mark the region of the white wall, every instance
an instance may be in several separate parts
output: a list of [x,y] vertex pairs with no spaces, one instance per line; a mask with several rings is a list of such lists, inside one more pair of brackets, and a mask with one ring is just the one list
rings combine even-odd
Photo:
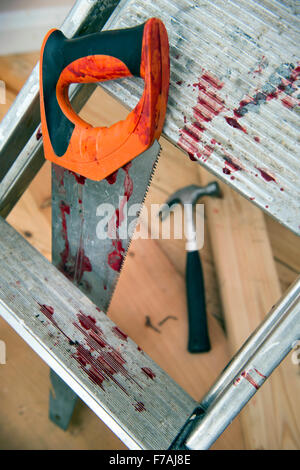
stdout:
[[54,27],[59,28],[67,14],[75,2],[75,0],[0,0],[0,55],[29,52],[40,50],[43,39],[48,30]]

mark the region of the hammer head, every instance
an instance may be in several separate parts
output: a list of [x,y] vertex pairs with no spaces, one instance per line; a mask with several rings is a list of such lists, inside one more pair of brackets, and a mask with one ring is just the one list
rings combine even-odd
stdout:
[[[180,189],[173,194],[167,199],[166,204],[170,207],[175,204],[190,204],[194,205],[201,197],[206,196],[221,197],[221,191],[218,182],[212,182],[203,187],[195,185],[190,185]],[[162,218],[165,216],[167,211],[161,212]]]

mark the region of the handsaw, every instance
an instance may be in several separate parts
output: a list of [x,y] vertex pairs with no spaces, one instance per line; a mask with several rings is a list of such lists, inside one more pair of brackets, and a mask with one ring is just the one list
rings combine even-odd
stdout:
[[[150,184],[160,151],[160,147],[157,140],[161,133],[166,111],[169,83],[169,50],[167,34],[163,22],[153,17],[143,25],[127,29],[101,32],[69,40],[58,30],[51,30],[46,36],[41,50],[40,73],[41,117],[45,157],[52,162],[52,262],[102,310],[107,311],[114,290],[132,237],[135,224]],[[145,84],[143,94],[139,102],[126,119],[109,127],[93,127],[78,117],[71,107],[68,97],[68,88],[71,83],[90,83],[133,75],[143,77]],[[50,395],[50,418],[63,429],[67,428],[76,402],[75,395],[52,370],[51,379],[56,397]],[[128,205],[135,210],[127,217]]]

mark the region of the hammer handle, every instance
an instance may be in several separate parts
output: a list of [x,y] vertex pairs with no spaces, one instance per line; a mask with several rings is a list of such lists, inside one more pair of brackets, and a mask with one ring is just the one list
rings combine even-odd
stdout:
[[189,329],[188,348],[188,352],[193,353],[207,352],[211,349],[208,331],[205,298],[204,280],[201,262],[198,250],[187,252],[186,275],[186,286],[187,294],[188,316]]

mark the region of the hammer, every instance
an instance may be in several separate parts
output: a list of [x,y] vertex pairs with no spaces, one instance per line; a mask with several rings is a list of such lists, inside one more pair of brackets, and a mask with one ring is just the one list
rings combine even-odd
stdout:
[[[193,353],[207,352],[211,349],[208,331],[205,298],[205,292],[203,275],[201,262],[197,245],[196,233],[193,215],[193,210],[194,206],[199,199],[204,196],[208,196],[221,197],[221,193],[220,188],[217,182],[212,182],[204,187],[193,185],[187,186],[177,191],[167,199],[166,204],[170,209],[173,205],[179,203],[183,204],[186,241],[187,260],[186,263],[186,285],[188,314],[189,334],[188,341],[188,352]],[[161,209],[160,213],[162,221],[170,211],[166,209]]]

